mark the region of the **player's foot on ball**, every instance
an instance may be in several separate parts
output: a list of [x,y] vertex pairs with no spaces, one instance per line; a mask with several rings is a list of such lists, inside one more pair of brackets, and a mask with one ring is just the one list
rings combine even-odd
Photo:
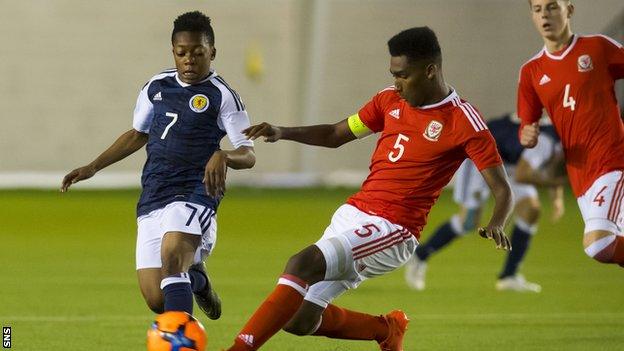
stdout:
[[409,288],[419,291],[425,290],[425,279],[427,267],[426,261],[423,261],[418,258],[417,255],[413,255],[413,257],[406,263],[405,268],[404,275],[406,283]]
[[202,274],[206,277],[206,284],[204,289],[193,293],[195,297],[195,300],[198,306],[210,319],[215,320],[220,318],[221,314],[221,301],[219,297],[212,287],[203,262],[194,264],[189,267],[189,271],[193,270]]
[[409,322],[408,318],[404,312],[400,310],[394,310],[384,316],[385,319],[388,324],[389,328],[389,333],[387,339],[379,344],[380,350],[385,351],[403,351],[403,340],[406,329]]
[[519,274],[515,274],[517,275],[507,277],[500,279],[496,283],[496,289],[500,291],[532,292],[539,293],[542,289],[540,285],[526,280],[523,275]]

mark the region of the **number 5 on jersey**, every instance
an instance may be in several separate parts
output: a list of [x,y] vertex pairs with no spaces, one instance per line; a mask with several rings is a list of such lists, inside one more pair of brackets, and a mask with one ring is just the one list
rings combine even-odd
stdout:
[[402,144],[402,140],[406,142],[410,140],[409,137],[406,136],[402,134],[398,134],[397,138],[393,147],[395,149],[388,154],[388,159],[392,162],[396,162],[401,158],[404,153],[406,147]]

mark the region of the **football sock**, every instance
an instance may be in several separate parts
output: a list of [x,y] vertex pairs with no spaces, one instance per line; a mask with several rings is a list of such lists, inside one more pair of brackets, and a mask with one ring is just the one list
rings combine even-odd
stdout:
[[178,274],[166,277],[161,282],[161,286],[164,296],[164,311],[183,311],[192,314],[193,310],[193,297],[191,289],[191,284],[189,276],[186,272],[183,272]]
[[277,285],[273,291],[260,306],[248,321],[238,335],[233,346],[228,349],[228,351],[243,351],[256,350],[283,327],[294,315],[303,301],[303,297],[308,290],[308,284],[295,276],[285,274],[280,277]]
[[418,258],[422,261],[426,261],[430,255],[436,252],[445,246],[453,240],[459,235],[453,228],[450,221],[448,221],[440,226],[426,243],[418,246],[415,253]]
[[320,336],[325,336],[330,338],[360,340],[375,340],[380,343],[387,339],[389,332],[388,324],[383,316],[376,316],[352,311],[329,304],[322,315],[322,319],[319,328],[311,335]]
[[512,251],[508,252],[507,258],[503,270],[499,275],[499,279],[513,276],[517,273],[518,268],[524,257],[529,246],[532,236],[531,232],[524,229],[517,222],[513,229],[511,240]]
[[614,255],[614,262],[618,264],[622,267],[624,267],[624,236],[620,235],[616,237],[616,241],[615,239],[616,245]]
[[191,284],[192,292],[197,292],[202,291],[205,287],[207,283],[207,279],[204,273],[203,272],[196,270],[189,270],[189,275]]
[[596,241],[586,248],[585,251],[589,256],[602,263],[616,263],[623,267],[624,267],[624,236],[618,235],[611,235],[602,238]]

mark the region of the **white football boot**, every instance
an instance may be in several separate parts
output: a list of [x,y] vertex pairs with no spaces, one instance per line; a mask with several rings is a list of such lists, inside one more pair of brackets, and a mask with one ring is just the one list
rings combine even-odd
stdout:
[[515,274],[517,275],[507,277],[500,279],[496,282],[496,290],[501,291],[531,292],[537,293],[541,292],[541,287],[540,285],[526,280],[523,275],[519,274]]
[[404,277],[408,287],[414,290],[421,291],[425,289],[425,278],[427,267],[427,262],[421,260],[414,254],[413,256],[405,265]]

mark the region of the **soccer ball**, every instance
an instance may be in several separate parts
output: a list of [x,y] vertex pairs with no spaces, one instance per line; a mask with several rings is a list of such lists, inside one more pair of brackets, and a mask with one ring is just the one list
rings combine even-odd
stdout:
[[207,338],[204,327],[198,320],[186,312],[173,311],[169,311],[162,314],[158,315],[147,333],[147,351],[204,351],[207,343]]

